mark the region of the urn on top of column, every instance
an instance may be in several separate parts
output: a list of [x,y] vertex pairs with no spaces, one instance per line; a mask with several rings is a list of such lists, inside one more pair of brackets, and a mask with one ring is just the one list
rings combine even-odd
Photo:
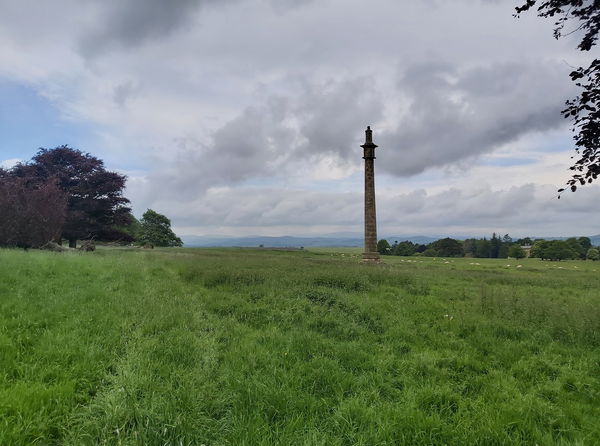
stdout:
[[378,147],[378,145],[374,144],[372,140],[372,131],[369,126],[368,126],[365,132],[365,143],[361,146],[364,150],[364,154],[363,159],[375,159],[374,149]]

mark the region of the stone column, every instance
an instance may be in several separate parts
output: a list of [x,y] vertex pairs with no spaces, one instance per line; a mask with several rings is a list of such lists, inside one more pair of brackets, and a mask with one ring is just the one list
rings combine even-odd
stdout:
[[365,143],[361,146],[364,150],[365,170],[365,202],[364,211],[365,245],[363,255],[363,262],[379,262],[379,255],[377,251],[376,203],[375,198],[374,170],[375,148],[379,147],[372,142],[372,131],[369,125],[365,131],[366,137]]

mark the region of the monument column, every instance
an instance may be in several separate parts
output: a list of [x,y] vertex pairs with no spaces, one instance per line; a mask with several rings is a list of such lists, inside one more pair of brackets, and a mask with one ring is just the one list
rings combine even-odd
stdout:
[[364,150],[365,170],[365,194],[364,198],[365,202],[364,211],[365,242],[364,251],[362,256],[363,262],[379,262],[379,255],[377,251],[376,205],[375,200],[374,167],[375,151],[376,146],[372,141],[372,131],[369,125],[365,132],[366,136],[365,143],[361,146]]

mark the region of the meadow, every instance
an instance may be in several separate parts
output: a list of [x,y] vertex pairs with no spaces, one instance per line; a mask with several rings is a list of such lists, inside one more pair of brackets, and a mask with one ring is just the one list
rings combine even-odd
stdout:
[[0,250],[0,445],[474,445],[600,445],[600,262],[567,261],[401,258],[388,256],[382,265],[359,265],[358,250],[279,251],[240,249],[198,249],[132,250],[102,249],[92,253],[54,253],[35,251]]

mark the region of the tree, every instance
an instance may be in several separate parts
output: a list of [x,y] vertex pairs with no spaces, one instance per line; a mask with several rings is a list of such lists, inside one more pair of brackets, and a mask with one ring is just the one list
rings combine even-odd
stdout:
[[388,241],[384,239],[382,239],[378,241],[377,246],[377,250],[379,254],[385,255],[390,254],[391,247],[390,246]]
[[18,164],[9,172],[14,176],[27,179],[28,184],[40,184],[51,178],[56,178],[59,186],[67,195],[67,209],[66,218],[61,237],[68,239],[70,247],[75,247],[78,239],[96,238],[100,240],[111,240],[127,238],[127,234],[117,229],[119,225],[125,225],[129,223],[130,208],[125,206],[130,201],[122,195],[126,180],[126,176],[105,170],[103,161],[89,154],[64,146],[53,149],[40,149],[28,164]]
[[142,234],[142,227],[140,222],[133,214],[129,213],[127,217],[127,223],[122,225],[117,225],[114,229],[120,233],[120,240],[128,242],[140,241]]
[[520,259],[525,257],[526,256],[525,252],[522,247],[518,244],[512,244],[508,250],[508,256],[516,259]]
[[539,258],[544,259],[544,254],[549,242],[545,240],[536,240],[533,244],[530,251],[530,257],[535,258]]
[[465,257],[476,257],[476,244],[477,240],[472,238],[473,239],[468,239],[464,240],[463,245],[463,250]]
[[587,252],[587,260],[591,260],[595,261],[600,260],[600,253],[598,249],[594,248],[590,248]]
[[526,238],[522,238],[518,239],[516,243],[517,243],[522,246],[530,246],[533,244],[533,240],[529,237],[524,237]]
[[489,240],[488,240],[484,237],[483,239],[477,240],[476,239],[475,246],[475,257],[480,258],[489,258],[491,253],[491,244]]
[[498,258],[500,253],[500,250],[502,242],[500,238],[495,235],[497,234],[493,233],[492,239],[490,241],[490,257],[493,258]]
[[586,251],[593,247],[592,246],[591,239],[588,237],[580,237],[577,239],[582,248]]
[[413,242],[409,241],[403,241],[399,243],[395,243],[392,249],[392,254],[399,256],[411,256],[415,254],[417,246]]
[[549,242],[543,258],[546,258],[550,260],[555,260],[574,259],[579,258],[579,254],[571,248],[567,242],[559,240],[553,240]]
[[545,240],[537,240],[531,248],[530,257],[535,257],[540,258],[543,260],[554,260],[575,259],[579,258],[579,254],[566,241],[558,240],[547,241]]
[[182,241],[171,229],[171,222],[167,217],[152,210],[148,209],[143,215],[140,221],[141,227],[141,237],[140,241],[160,247],[179,247],[183,245]]
[[[578,186],[593,182],[600,174],[600,59],[594,59],[588,67],[579,67],[570,73],[570,77],[582,91],[575,99],[566,101],[566,107],[562,112],[564,117],[572,120],[572,129],[574,133],[575,151],[578,158],[570,168],[574,172],[566,184],[574,193]],[[583,35],[577,47],[581,51],[589,51],[597,43],[598,33],[600,29],[600,0],[544,0],[539,2],[537,13],[539,17],[548,18],[555,18],[554,37],[558,39],[572,34],[581,31]],[[528,0],[516,9],[516,16],[529,10],[537,4],[539,0]],[[570,29],[565,32],[565,27],[568,23]],[[559,189],[559,193],[565,189]]]
[[439,255],[438,251],[432,248],[428,248],[424,251],[423,251],[422,255],[428,257],[438,257]]
[[58,186],[55,180],[49,179],[42,183],[31,185],[26,179],[13,177],[5,171],[0,171],[0,246],[31,248],[39,248],[58,237],[61,233],[65,217],[67,195]]
[[434,250],[437,254],[437,256],[446,257],[462,257],[463,253],[462,244],[458,241],[454,239],[450,238],[445,238],[436,241],[430,244],[430,249]]
[[585,259],[586,255],[587,249],[582,246],[579,240],[573,237],[566,239],[566,242],[570,248],[570,249],[576,253],[578,258],[583,259]]

